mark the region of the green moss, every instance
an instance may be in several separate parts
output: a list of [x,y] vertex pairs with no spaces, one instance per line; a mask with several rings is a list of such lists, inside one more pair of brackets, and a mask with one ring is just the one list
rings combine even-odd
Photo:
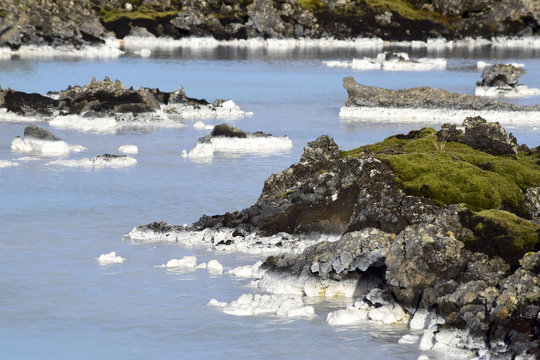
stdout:
[[527,188],[539,186],[540,182],[540,167],[538,163],[538,157],[521,153],[516,157],[494,156],[460,143],[453,142],[443,143],[437,140],[434,129],[426,128],[419,131],[412,132],[405,136],[392,136],[379,143],[341,152],[340,157],[357,157],[368,151],[387,164],[396,172],[398,184],[410,195],[428,197],[443,205],[460,203],[473,210],[496,209],[502,207],[520,215],[526,213],[525,206],[524,192]]
[[0,9],[0,18],[4,18],[7,17],[8,13],[6,10],[2,9]]
[[432,14],[420,9],[414,9],[412,5],[408,1],[400,0],[361,0],[356,2],[360,4],[364,3],[368,7],[379,12],[390,11],[390,12],[399,14],[401,17],[412,20],[425,20],[432,17]]
[[540,250],[540,226],[506,211],[492,209],[478,212],[462,212],[461,218],[465,225],[472,229],[474,233],[474,238],[466,239],[465,244],[466,248],[475,251],[483,252],[491,256],[499,256],[506,260],[510,265],[519,265],[519,259],[529,252]]
[[148,5],[143,5],[133,11],[131,11],[124,9],[117,9],[110,7],[101,8],[99,14],[100,20],[104,23],[109,23],[117,21],[121,19],[136,20],[158,20],[176,16],[179,11],[171,7],[168,7],[162,10],[158,6]]
[[314,12],[322,10],[327,9],[327,5],[321,1],[319,0],[298,0],[298,5],[304,9],[310,11],[310,12]]

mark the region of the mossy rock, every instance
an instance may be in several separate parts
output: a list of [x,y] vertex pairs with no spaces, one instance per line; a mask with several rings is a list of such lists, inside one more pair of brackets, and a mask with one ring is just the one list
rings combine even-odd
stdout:
[[178,10],[172,7],[161,8],[157,5],[143,5],[132,11],[125,9],[118,9],[110,7],[104,7],[100,9],[99,17],[102,22],[106,24],[115,22],[121,20],[128,20],[132,21],[139,20],[144,20],[157,21],[177,16]]
[[298,4],[302,9],[307,10],[313,12],[320,11],[328,8],[326,4],[319,0],[298,0]]
[[441,205],[460,203],[475,211],[490,209],[506,209],[520,216],[527,215],[524,192],[529,188],[540,186],[540,168],[538,155],[519,153],[517,157],[492,155],[456,142],[440,142],[435,135],[435,129],[425,128],[419,131],[414,131],[406,135],[399,135],[390,137],[381,142],[340,153],[340,157],[355,157],[370,153],[391,167],[397,175],[397,182],[408,195],[429,197]]
[[540,250],[540,226],[506,211],[498,210],[485,210],[478,212],[466,211],[460,214],[463,224],[472,230],[474,234],[473,238],[465,239],[466,248],[473,251],[483,252],[490,256],[499,256],[506,260],[510,265],[517,266],[521,258],[527,253],[531,251],[535,252]]

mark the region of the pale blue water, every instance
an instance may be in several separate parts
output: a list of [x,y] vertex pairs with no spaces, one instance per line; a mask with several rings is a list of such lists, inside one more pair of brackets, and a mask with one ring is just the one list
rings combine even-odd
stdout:
[[[209,132],[194,129],[190,120],[185,128],[148,131],[127,131],[112,135],[99,135],[52,128],[53,133],[70,143],[85,145],[87,151],[69,156],[73,159],[114,152],[122,144],[138,144],[137,165],[126,169],[91,170],[45,166],[50,157],[20,163],[18,167],[0,169],[0,359],[211,359],[301,359],[329,357],[359,359],[416,359],[421,352],[413,345],[397,345],[397,339],[407,332],[405,327],[368,325],[346,328],[329,327],[324,320],[328,311],[345,306],[340,300],[326,301],[315,298],[317,316],[312,320],[285,320],[267,316],[233,317],[205,305],[212,298],[228,302],[251,290],[246,280],[210,275],[204,270],[185,274],[171,273],[155,266],[185,255],[197,255],[199,262],[217,259],[228,269],[257,261],[256,256],[214,254],[203,249],[188,249],[166,244],[135,245],[121,238],[134,226],[160,219],[174,224],[191,223],[203,214],[215,214],[247,207],[256,200],[268,175],[297,162],[307,142],[327,133],[344,149],[381,140],[388,135],[420,127],[416,124],[344,123],[337,114],[347,95],[341,86],[342,77],[352,75],[361,83],[391,88],[431,86],[472,94],[480,74],[476,69],[476,60],[524,62],[527,73],[520,82],[540,89],[540,59],[537,51],[469,52],[463,50],[443,53],[448,57],[448,70],[432,72],[403,72],[359,71],[323,67],[321,59],[349,59],[353,56],[373,56],[374,52],[296,52],[277,55],[236,51],[184,52],[162,52],[158,58],[125,57],[104,61],[26,60],[0,61],[0,86],[30,92],[57,90],[108,76],[132,87],[147,86],[169,91],[183,85],[188,96],[208,99],[229,98],[256,115],[231,122],[242,129],[289,136],[295,146],[288,152],[275,155],[216,156],[211,163],[196,163],[179,156],[182,149],[191,149],[198,138]],[[10,149],[12,138],[23,133],[26,124],[0,123],[0,161],[18,158]],[[521,126],[510,129],[522,144],[540,145],[540,128]],[[113,250],[127,259],[124,264],[100,267],[95,258]],[[524,104],[539,103],[539,96],[515,101]],[[211,125],[222,121],[208,120]]]

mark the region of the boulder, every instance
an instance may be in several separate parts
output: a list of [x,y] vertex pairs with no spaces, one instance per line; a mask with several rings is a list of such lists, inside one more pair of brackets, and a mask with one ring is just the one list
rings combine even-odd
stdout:
[[462,142],[472,147],[494,155],[517,155],[519,146],[518,146],[516,138],[511,134],[507,135],[506,130],[497,122],[486,122],[488,121],[478,116],[476,117],[470,117],[466,118],[463,124],[465,131]]
[[489,67],[483,70],[482,75],[482,82],[477,82],[477,86],[494,87],[514,87],[518,85],[519,79],[521,76],[525,74],[525,70],[523,68],[514,66],[509,64],[497,64]]
[[33,116],[51,116],[58,107],[59,103],[57,100],[35,93],[27,93],[16,91],[10,89],[4,90],[0,89],[0,107],[6,108],[7,110],[20,115]]
[[62,140],[51,133],[51,132],[45,129],[41,128],[37,126],[27,126],[24,130],[24,137],[26,138],[30,137],[36,139],[51,141],[60,141]]

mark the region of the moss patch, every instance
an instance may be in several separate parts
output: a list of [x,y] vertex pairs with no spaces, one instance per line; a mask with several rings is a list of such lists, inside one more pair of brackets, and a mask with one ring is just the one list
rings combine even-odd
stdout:
[[414,9],[412,5],[408,1],[398,0],[363,0],[358,2],[361,4],[364,3],[368,7],[379,12],[389,11],[393,13],[399,14],[401,17],[412,20],[424,20],[428,18],[429,14],[422,10]]
[[156,5],[144,5],[132,11],[125,9],[117,9],[110,7],[105,7],[100,9],[99,16],[101,21],[106,24],[125,19],[133,21],[136,20],[149,20],[156,21],[173,17],[177,15],[178,11],[172,7],[168,7],[163,9]]
[[475,213],[468,212],[461,214],[462,222],[474,232],[474,237],[465,242],[467,248],[473,251],[478,251],[483,252],[491,256],[499,256],[506,260],[510,265],[517,265],[521,257],[529,251],[540,251],[540,226],[506,211],[498,210],[486,210]]
[[475,211],[503,208],[520,215],[526,214],[524,192],[527,188],[539,186],[540,182],[540,167],[538,163],[538,156],[528,155],[521,153],[515,158],[511,157],[491,155],[457,142],[444,143],[437,140],[434,128],[426,128],[404,135],[392,136],[379,143],[339,153],[341,157],[356,157],[368,152],[387,164],[396,172],[398,184],[410,195],[428,197],[443,205],[460,203]]

